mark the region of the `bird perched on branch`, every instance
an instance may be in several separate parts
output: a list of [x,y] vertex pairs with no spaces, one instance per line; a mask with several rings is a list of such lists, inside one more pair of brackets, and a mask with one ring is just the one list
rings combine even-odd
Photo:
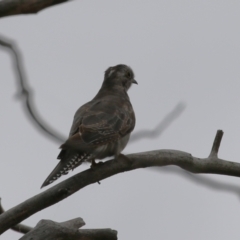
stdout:
[[80,107],[75,114],[69,137],[60,147],[62,149],[57,158],[61,160],[44,182],[41,187],[46,186],[80,165],[84,162],[91,162],[93,167],[96,165],[95,159],[102,159],[110,156],[114,156],[117,158],[128,142],[131,133],[135,126],[135,115],[127,92],[133,83],[137,85],[132,69],[125,65],[121,64],[113,67],[109,67],[105,72],[104,81],[97,95],[89,102]]

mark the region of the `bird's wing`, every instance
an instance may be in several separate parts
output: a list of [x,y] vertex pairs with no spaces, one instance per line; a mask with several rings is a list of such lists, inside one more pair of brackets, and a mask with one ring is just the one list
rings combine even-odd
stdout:
[[73,136],[74,134],[78,133],[79,129],[79,127],[81,124],[83,117],[88,114],[89,110],[90,106],[91,108],[92,103],[90,102],[89,102],[85,104],[80,107],[76,112],[74,116],[73,122],[70,130],[69,137]]
[[75,119],[70,134],[71,134],[70,141],[75,139],[79,141],[79,135],[83,143],[87,145],[103,145],[111,142],[116,141],[120,138],[123,137],[132,131],[135,125],[135,116],[131,104],[128,102],[118,107],[119,103],[115,102],[103,101],[98,101],[90,107],[85,107],[85,110],[81,110],[75,115]]

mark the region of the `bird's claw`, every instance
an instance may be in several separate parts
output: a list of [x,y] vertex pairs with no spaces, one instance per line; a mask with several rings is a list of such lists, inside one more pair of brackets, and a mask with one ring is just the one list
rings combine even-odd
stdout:
[[96,163],[95,160],[92,160],[92,164],[91,164],[90,168],[93,169],[98,166],[103,164],[103,162],[99,161],[101,162]]

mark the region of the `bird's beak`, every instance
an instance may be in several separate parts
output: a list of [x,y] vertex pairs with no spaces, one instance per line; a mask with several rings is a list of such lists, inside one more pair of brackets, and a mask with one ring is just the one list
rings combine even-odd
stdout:
[[137,84],[139,83],[134,79],[132,79],[132,83]]

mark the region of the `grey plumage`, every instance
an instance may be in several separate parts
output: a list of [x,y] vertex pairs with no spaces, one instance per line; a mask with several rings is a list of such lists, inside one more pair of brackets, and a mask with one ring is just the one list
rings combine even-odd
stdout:
[[94,159],[102,159],[111,156],[117,157],[125,147],[127,144],[131,133],[135,126],[135,115],[127,93],[132,83],[137,83],[134,78],[134,74],[131,68],[122,64],[112,67],[111,67],[106,70],[103,83],[97,95],[89,102],[80,107],[75,114],[69,137],[65,143],[60,146],[61,150],[57,158],[61,160],[59,163],[44,182],[42,187],[46,186],[54,181],[63,175],[68,173],[68,171],[77,167],[86,161],[96,164]]

